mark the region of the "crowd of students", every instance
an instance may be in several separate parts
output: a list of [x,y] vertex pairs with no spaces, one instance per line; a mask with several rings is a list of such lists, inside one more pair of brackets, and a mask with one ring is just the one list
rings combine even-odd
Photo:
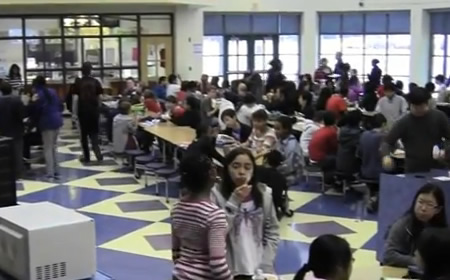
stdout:
[[[79,128],[83,154],[81,161],[86,164],[90,162],[89,139],[98,161],[103,159],[99,146],[99,115],[105,113],[114,154],[122,154],[136,144],[145,151],[151,150],[154,139],[137,125],[140,121],[156,119],[169,120],[178,126],[187,126],[196,130],[196,138],[181,157],[180,171],[185,195],[172,211],[173,243],[176,279],[249,279],[259,269],[271,274],[279,237],[278,220],[284,215],[290,215],[287,194],[289,187],[300,182],[303,171],[308,165],[316,165],[322,169],[325,183],[341,191],[343,182],[354,181],[358,178],[365,180],[371,191],[372,199],[370,210],[376,210],[378,183],[381,172],[394,170],[396,166],[391,154],[398,146],[405,150],[405,172],[423,172],[446,163],[446,143],[441,139],[450,140],[450,126],[444,113],[436,109],[431,97],[433,87],[429,84],[422,88],[411,83],[408,95],[403,93],[402,84],[381,73],[377,60],[372,61],[373,69],[365,85],[360,82],[356,71],[344,62],[342,54],[337,54],[337,63],[333,72],[324,58],[313,76],[307,74],[300,76],[299,85],[285,79],[280,60],[273,59],[265,86],[258,73],[246,74],[243,79],[219,84],[217,77],[202,76],[200,81],[182,81],[180,76],[161,77],[153,89],[128,77],[124,91],[117,97],[105,95],[99,81],[91,76],[92,67],[88,62],[83,65],[81,78],[72,85],[68,100],[68,106]],[[423,244],[449,241],[442,238],[442,232],[424,229],[431,226],[446,227],[444,198],[436,186],[426,186],[418,193],[410,211],[390,229],[386,244],[385,264],[403,266],[417,263],[411,255],[418,249],[422,257],[427,280],[448,271],[436,272],[429,260],[435,256]],[[55,91],[47,87],[44,77],[38,77],[33,83],[33,93],[26,108],[18,98],[11,95],[12,87],[6,82],[0,83],[0,135],[13,137],[18,144],[23,138],[23,120],[27,115],[42,136],[48,178],[59,178],[56,154],[58,132],[62,124],[62,104]],[[311,245],[310,260],[299,272],[295,279],[303,279],[305,273],[311,271],[318,277],[325,279],[349,279],[351,272],[351,252],[347,243],[338,237],[328,235],[320,237]],[[217,153],[218,134],[226,135],[231,142],[224,146],[225,155]],[[445,80],[438,75],[439,101],[446,101]],[[214,183],[217,175],[212,159],[218,160],[224,166],[220,182]],[[301,132],[294,130],[298,115],[302,117]],[[114,106],[105,108],[104,101],[117,100]],[[18,158],[22,158],[21,147],[16,153]],[[10,75],[18,72],[14,66]],[[263,163],[257,166],[256,161],[261,159]]]

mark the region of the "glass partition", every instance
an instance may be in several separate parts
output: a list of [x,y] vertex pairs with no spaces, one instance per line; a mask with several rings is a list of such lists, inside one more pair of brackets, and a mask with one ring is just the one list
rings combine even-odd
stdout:
[[[119,85],[125,78],[130,77],[141,79],[145,76],[145,80],[158,78],[172,73],[173,66],[172,49],[172,14],[86,14],[84,15],[62,15],[42,16],[24,15],[0,17],[0,76],[7,76],[10,66],[16,63],[20,68],[24,82],[28,85],[39,75],[44,76],[50,85],[60,88],[64,88],[80,76],[83,63],[89,61],[94,67],[93,76],[98,78],[106,84]],[[154,58],[144,53],[140,49],[148,49],[148,53],[154,54]]]

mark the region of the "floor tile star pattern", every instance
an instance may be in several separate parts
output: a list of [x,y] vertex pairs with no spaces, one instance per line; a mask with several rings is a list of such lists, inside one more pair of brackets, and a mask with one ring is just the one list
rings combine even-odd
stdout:
[[[67,129],[62,131],[58,145],[58,156],[61,167],[61,180],[49,180],[45,178],[45,169],[43,165],[37,165],[21,180],[17,182],[17,194],[20,202],[29,203],[40,201],[50,201],[78,211],[94,219],[96,224],[98,270],[117,280],[170,280],[173,267],[171,259],[171,229],[170,210],[177,201],[179,180],[173,180],[169,185],[170,202],[166,202],[165,197],[158,195],[154,185],[157,181],[153,178],[148,178],[148,187],[144,188],[144,179],[136,179],[131,171],[109,156],[101,163],[94,162],[88,165],[80,163],[78,159],[81,153],[78,137],[74,132]],[[293,218],[284,218],[280,224],[280,235],[281,239],[275,261],[275,267],[282,280],[291,280],[296,271],[307,261],[309,245],[320,234],[337,234],[346,239],[354,250],[355,262],[353,279],[379,279],[380,270],[375,259],[376,240],[375,236],[377,228],[376,217],[365,212],[357,196],[349,195],[345,198],[341,196],[322,194],[317,184],[311,183],[297,186],[289,191],[290,207],[294,212]],[[375,272],[373,278],[364,277],[367,269]],[[160,184],[159,191],[163,194],[163,185]]]

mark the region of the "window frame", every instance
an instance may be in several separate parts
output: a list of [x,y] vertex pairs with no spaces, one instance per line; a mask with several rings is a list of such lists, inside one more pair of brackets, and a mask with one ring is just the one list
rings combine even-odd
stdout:
[[[378,13],[380,15],[386,17],[386,23],[384,26],[384,32],[368,32],[366,26],[369,17],[376,14],[376,13],[366,12],[368,13],[325,13],[319,14],[319,26],[321,27],[323,23],[323,15],[333,15],[335,16],[334,20],[338,21],[336,29],[339,31],[331,32],[323,32],[319,28],[319,45],[318,60],[324,57],[330,57],[336,55],[334,54],[322,52],[323,36],[339,36],[339,51],[343,53],[344,60],[345,62],[345,57],[352,56],[352,57],[361,56],[362,64],[362,69],[355,69],[358,71],[358,75],[364,82],[368,80],[367,76],[371,71],[366,72],[366,68],[370,67],[370,62],[366,63],[367,57],[382,57],[385,62],[383,69],[382,67],[383,74],[389,74],[395,78],[410,79],[410,73],[407,75],[388,72],[389,58],[396,57],[411,57],[411,37],[410,33],[390,32],[390,17],[393,16],[389,12],[385,13]],[[409,54],[401,54],[391,53],[389,47],[389,36],[394,36],[397,35],[405,35],[409,36]],[[362,36],[362,53],[358,54],[348,53],[344,52],[344,36]],[[385,44],[383,53],[377,54],[367,53],[367,37],[372,35],[383,36]],[[344,32],[343,28],[345,15],[353,15],[362,17],[362,32]],[[332,67],[330,62],[330,67]]]
[[[138,73],[138,78],[141,78],[141,66],[140,51],[138,54],[136,65],[124,65],[122,56],[123,53],[122,42],[124,38],[135,38],[137,41],[137,49],[139,50],[141,46],[141,38],[146,37],[173,37],[174,31],[174,18],[173,13],[85,13],[81,14],[77,13],[69,14],[41,14],[7,15],[1,15],[0,19],[19,19],[21,22],[22,35],[11,37],[4,36],[0,37],[1,41],[17,40],[21,40],[22,46],[22,73],[25,86],[29,86],[30,82],[27,76],[30,73],[41,74],[45,76],[49,73],[62,72],[61,84],[66,88],[69,83],[68,78],[70,73],[81,71],[81,66],[85,62],[84,39],[99,39],[100,43],[99,65],[93,67],[93,71],[99,71],[99,78],[104,80],[106,71],[116,70],[120,73],[119,80],[122,81],[128,77],[123,77],[123,70],[136,70]],[[42,53],[46,53],[47,40],[58,39],[61,41],[61,50],[62,62],[60,66],[56,67],[50,67],[46,65],[51,61],[46,61],[41,68],[27,68],[27,40],[39,40],[42,44]],[[84,17],[89,18],[98,16],[99,26],[99,35],[68,35],[68,27],[63,20],[70,18]],[[47,35],[32,36],[26,33],[27,29],[27,20],[54,19],[58,21],[59,35]],[[149,34],[142,32],[141,23],[141,18],[147,16],[164,16],[170,18],[170,32],[165,34]],[[128,20],[132,20],[136,19],[136,30],[135,34],[128,33],[124,34],[104,34],[104,28],[109,28],[102,19],[107,18],[111,19],[115,17],[119,20],[123,17]],[[116,38],[118,41],[118,59],[119,65],[107,66],[104,63],[104,54],[105,50],[103,41],[108,38]],[[81,40],[81,55],[77,60],[82,63],[79,67],[67,66],[65,57],[66,49],[70,39],[77,40]],[[172,57],[176,49],[172,47]]]

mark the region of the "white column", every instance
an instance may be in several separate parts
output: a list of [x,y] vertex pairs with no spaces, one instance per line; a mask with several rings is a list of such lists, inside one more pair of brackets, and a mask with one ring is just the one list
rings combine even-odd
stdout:
[[431,44],[430,41],[430,16],[427,11],[419,7],[415,7],[411,9],[410,21],[411,47],[410,70],[410,81],[416,83],[421,86],[423,86],[429,81],[430,69],[430,65],[429,60]]
[[318,62],[318,37],[319,31],[318,14],[316,10],[309,9],[304,11],[302,15],[301,38],[301,73],[309,73],[313,74],[317,66]]
[[189,6],[177,6],[175,14],[175,26],[174,30],[175,36],[175,72],[181,75],[183,80],[199,80],[202,73],[202,53],[203,31],[203,12],[200,8]]

